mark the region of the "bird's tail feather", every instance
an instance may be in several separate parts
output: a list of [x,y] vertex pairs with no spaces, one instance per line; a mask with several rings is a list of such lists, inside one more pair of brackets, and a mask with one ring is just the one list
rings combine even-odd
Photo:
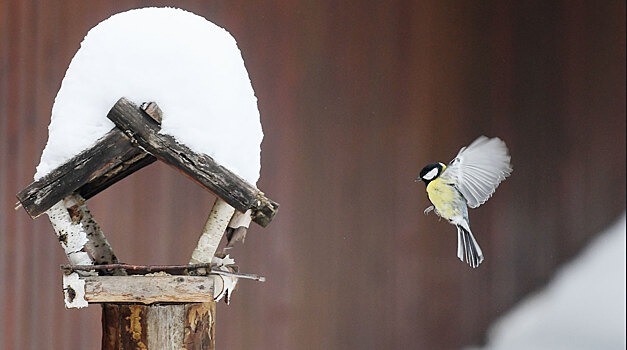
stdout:
[[475,268],[479,266],[484,259],[482,251],[469,228],[470,227],[466,228],[461,225],[456,225],[458,230],[458,245],[457,254],[458,258],[462,261],[466,261],[471,267]]

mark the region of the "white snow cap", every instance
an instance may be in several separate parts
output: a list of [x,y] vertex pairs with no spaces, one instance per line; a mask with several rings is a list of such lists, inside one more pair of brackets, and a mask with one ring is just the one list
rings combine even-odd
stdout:
[[34,179],[39,179],[92,145],[115,126],[106,116],[108,112],[120,97],[125,97],[138,104],[151,101],[157,102],[164,114],[161,133],[170,135],[196,152],[206,154],[253,185],[258,181],[260,170],[260,145],[263,138],[256,98],[240,52],[234,38],[224,29],[195,14],[176,8],[141,8],[117,14],[100,23],[89,31],[69,66],[53,105],[48,140]]

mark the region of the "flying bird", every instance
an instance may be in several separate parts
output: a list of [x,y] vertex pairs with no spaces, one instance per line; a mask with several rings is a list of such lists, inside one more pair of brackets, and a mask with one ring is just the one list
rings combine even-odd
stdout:
[[500,183],[511,174],[513,169],[510,163],[511,158],[506,145],[501,139],[481,136],[468,146],[461,148],[456,157],[447,165],[440,162],[426,165],[421,171],[416,181],[423,181],[426,186],[426,191],[432,205],[425,209],[425,215],[432,211],[457,227],[458,240],[457,255],[460,260],[465,261],[473,268],[478,267],[484,259],[483,253],[470,228],[468,216],[468,207],[475,208],[486,202],[492,195]]

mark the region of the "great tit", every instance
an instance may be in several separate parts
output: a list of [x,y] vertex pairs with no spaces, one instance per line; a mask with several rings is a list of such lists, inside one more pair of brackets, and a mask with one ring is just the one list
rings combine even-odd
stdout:
[[466,261],[471,267],[476,268],[485,259],[482,252],[470,229],[468,217],[468,207],[475,208],[486,202],[495,191],[497,187],[506,177],[510,175],[513,169],[510,163],[510,156],[506,144],[499,138],[489,138],[485,136],[481,136],[468,146],[461,148],[456,157],[447,165],[440,162],[427,165],[421,171],[416,181],[423,181],[430,201],[433,205],[425,209],[424,213],[428,214],[432,209],[438,215],[457,227],[458,239],[457,256],[462,261]]

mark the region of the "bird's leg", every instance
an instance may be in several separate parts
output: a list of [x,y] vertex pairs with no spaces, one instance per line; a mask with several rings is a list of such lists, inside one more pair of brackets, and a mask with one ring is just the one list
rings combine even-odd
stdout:
[[432,205],[428,207],[424,210],[424,214],[426,215],[428,214],[436,208]]

